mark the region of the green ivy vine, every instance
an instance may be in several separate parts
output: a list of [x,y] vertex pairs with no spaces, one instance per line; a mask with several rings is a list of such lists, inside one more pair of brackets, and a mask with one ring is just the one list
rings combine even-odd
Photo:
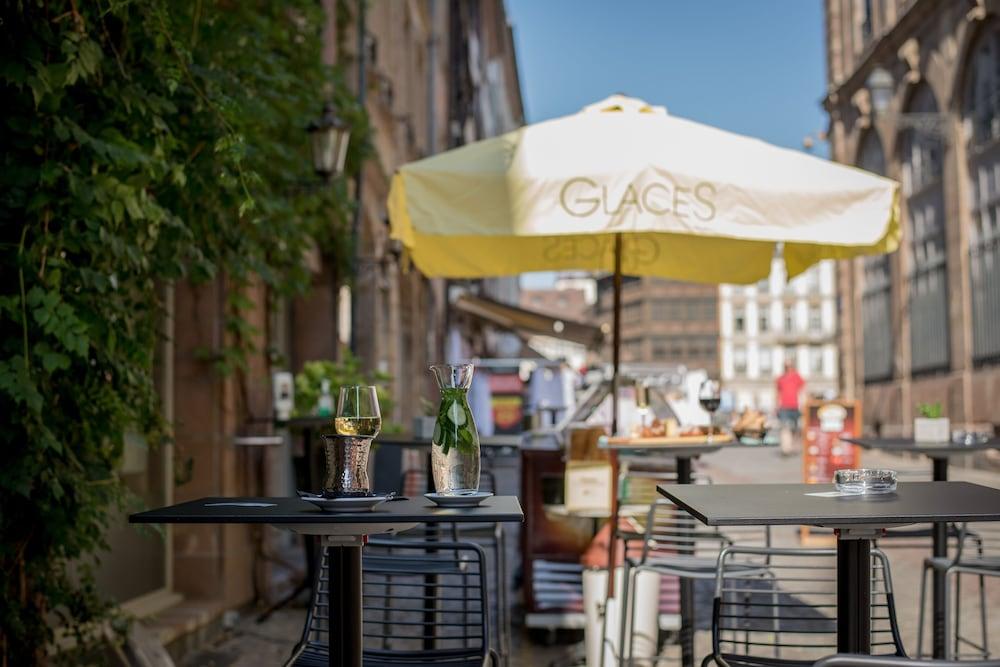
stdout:
[[93,0],[11,0],[0,15],[0,96],[4,106],[0,139],[0,239],[3,255],[0,289],[0,479],[0,664],[21,666],[49,661],[57,629],[77,638],[78,650],[56,658],[72,664],[85,664],[90,631],[113,614],[113,607],[94,588],[91,573],[112,513],[124,503],[125,491],[116,475],[127,430],[143,432],[151,442],[171,437],[160,411],[151,375],[163,312],[162,286],[175,281],[225,280],[229,297],[226,328],[235,345],[217,360],[221,371],[239,370],[255,334],[243,315],[251,305],[243,288],[263,281],[273,293],[293,293],[308,284],[302,255],[315,245],[343,265],[351,215],[346,178],[316,189],[304,127],[321,111],[325,90],[353,128],[347,175],[357,170],[369,151],[367,120],[336,71],[321,65],[322,8],[316,0]]

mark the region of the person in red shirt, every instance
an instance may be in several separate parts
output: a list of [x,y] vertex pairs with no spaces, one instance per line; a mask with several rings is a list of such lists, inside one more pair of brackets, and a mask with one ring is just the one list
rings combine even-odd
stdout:
[[784,367],[784,372],[776,381],[778,416],[782,425],[781,436],[781,453],[787,455],[793,454],[793,435],[797,432],[800,415],[799,404],[799,395],[805,383],[801,376],[796,371],[793,364],[790,360],[786,360]]

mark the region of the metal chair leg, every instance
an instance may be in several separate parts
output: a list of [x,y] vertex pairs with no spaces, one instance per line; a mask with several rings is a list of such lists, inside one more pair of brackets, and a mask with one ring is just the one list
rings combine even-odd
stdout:
[[982,659],[986,661],[989,657],[989,639],[986,598],[985,593],[985,576],[980,574],[978,577],[979,581],[979,595],[982,647]]
[[931,570],[927,563],[924,563],[921,580],[920,598],[918,620],[917,647],[917,653],[916,657],[919,659],[923,657],[923,633],[927,583],[928,573]]
[[498,524],[495,536],[497,553],[497,597],[500,612],[497,619],[498,627],[498,641],[503,665],[509,664],[510,656],[510,606],[508,602],[507,579],[506,546],[505,534],[502,527]]
[[945,642],[945,651],[944,660],[954,660],[954,653],[951,649],[951,643],[947,641],[948,633],[951,626],[950,611],[950,601],[951,597],[950,592],[949,579],[950,569],[945,571],[942,593],[944,600],[944,607],[943,623]]
[[953,652],[956,656],[960,654],[960,635],[961,607],[961,573],[956,571],[955,578],[954,620]]

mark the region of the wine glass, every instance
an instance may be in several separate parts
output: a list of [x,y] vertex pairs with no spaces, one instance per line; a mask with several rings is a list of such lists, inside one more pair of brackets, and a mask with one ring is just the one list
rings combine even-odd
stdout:
[[701,407],[710,413],[710,419],[707,443],[712,444],[714,427],[713,422],[714,413],[718,410],[721,402],[721,386],[719,381],[709,378],[701,383],[698,393],[698,399]]
[[341,435],[368,437],[373,438],[379,433],[381,426],[381,419],[376,387],[353,385],[340,387],[337,410],[334,422],[336,432]]
[[650,412],[649,395],[649,388],[644,380],[637,380],[634,385],[636,406],[638,412],[640,416],[640,435],[645,427],[646,415]]

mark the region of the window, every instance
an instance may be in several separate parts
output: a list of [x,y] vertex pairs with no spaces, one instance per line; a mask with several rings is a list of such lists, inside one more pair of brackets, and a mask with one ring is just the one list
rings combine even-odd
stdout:
[[822,321],[822,316],[820,306],[814,305],[809,307],[808,315],[809,321],[809,330],[813,332],[820,332],[823,330]]
[[[866,256],[863,260],[863,280],[861,312],[862,324],[863,379],[867,383],[890,379],[893,375],[895,347],[893,333],[896,329],[892,305],[891,261],[889,255]],[[863,138],[858,157],[858,167],[884,176],[886,168],[883,148],[877,132],[869,130]]]
[[[914,373],[942,370],[949,368],[948,298],[942,175],[942,145],[940,139],[914,128],[902,133],[901,142],[903,195],[906,199],[911,259],[908,279],[911,341],[911,368]],[[917,113],[936,113],[938,106],[928,85],[923,83],[914,94],[907,111]]]
[[862,19],[860,28],[861,32],[861,39],[863,48],[868,45],[873,35],[873,0],[861,0],[862,13],[861,18]]
[[740,347],[735,347],[733,351],[733,362],[734,372],[737,374],[745,374],[747,369],[747,353],[746,348]]
[[745,330],[745,311],[741,308],[739,309],[734,309],[733,324],[734,332],[739,333],[743,333]]
[[772,374],[772,351],[770,347],[762,346],[759,351],[759,364],[760,374],[763,376],[768,376]]
[[790,333],[794,332],[794,312],[791,307],[786,307],[784,311],[784,323],[783,332]]
[[810,374],[814,376],[820,376],[823,372],[823,349],[819,346],[811,346],[809,350],[809,366]]
[[784,348],[783,363],[791,363],[796,369],[798,365],[797,360],[797,351],[795,347],[791,346],[788,346]]
[[973,358],[976,362],[1000,360],[1000,241],[1000,135],[1000,21],[996,21],[980,36],[972,51],[963,111],[968,146],[968,171],[970,182],[972,225],[969,237],[969,259],[972,302]]
[[769,328],[769,317],[767,311],[762,311],[758,319],[758,329],[759,333],[764,333],[768,332]]

